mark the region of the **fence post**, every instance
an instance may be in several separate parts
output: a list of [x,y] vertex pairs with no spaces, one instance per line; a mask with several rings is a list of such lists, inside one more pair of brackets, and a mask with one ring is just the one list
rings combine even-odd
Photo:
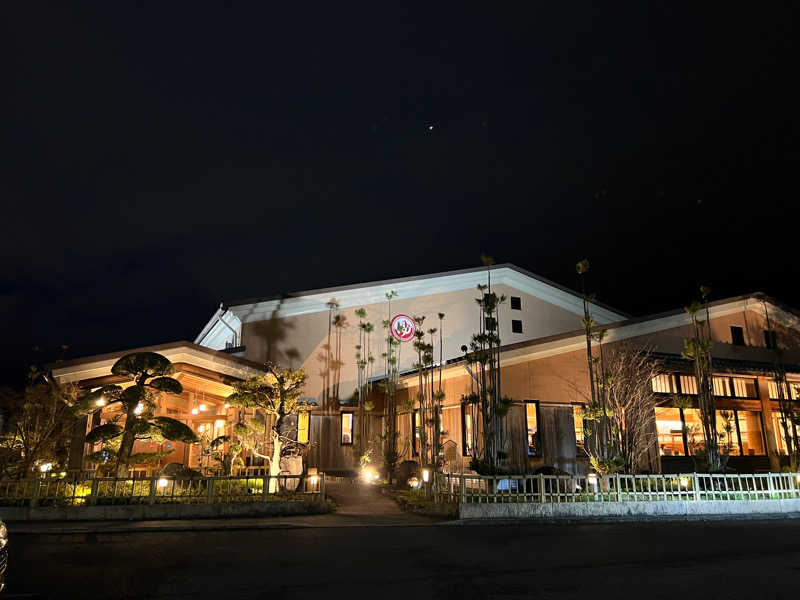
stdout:
[[320,487],[321,501],[325,501],[326,500],[325,479],[325,472],[321,473],[320,483]]
[[619,473],[616,473],[615,476],[616,497],[616,501],[619,502],[621,501],[620,478],[620,477]]
[[698,475],[695,471],[692,476],[693,495],[694,501],[700,501],[699,479]]
[[212,504],[214,500],[215,477],[211,477],[206,479],[207,487],[207,503]]
[[466,503],[466,492],[465,477],[462,472],[460,479],[460,500],[461,504]]
[[96,478],[92,479],[90,494],[88,501],[88,505],[96,505],[98,496],[99,486],[99,480]]
[[544,504],[545,498],[544,482],[545,482],[544,476],[541,472],[538,476],[539,488],[538,493],[539,491],[539,502]]
[[40,494],[41,479],[37,478],[34,480],[33,491],[32,496],[30,504],[31,507],[35,507],[38,505],[38,501]]
[[268,497],[269,491],[270,480],[271,476],[269,475],[262,475],[262,502],[266,502]]
[[149,504],[154,506],[156,499],[157,485],[158,479],[151,477],[149,483],[150,484],[149,491]]
[[774,473],[770,472],[767,474],[768,488],[768,497],[769,499],[773,499],[774,493],[773,474]]

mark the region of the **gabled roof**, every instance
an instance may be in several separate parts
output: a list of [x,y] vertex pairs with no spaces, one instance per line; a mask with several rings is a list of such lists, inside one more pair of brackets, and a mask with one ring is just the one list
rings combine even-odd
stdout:
[[[280,317],[327,311],[326,303],[335,296],[341,309],[384,302],[386,293],[396,290],[402,299],[458,290],[473,289],[479,284],[485,284],[487,279],[487,267],[465,269],[302,291],[276,296],[254,298],[227,303],[215,313],[194,341],[200,343],[228,310],[233,317],[243,322],[268,319],[280,308]],[[578,314],[583,314],[582,294],[509,263],[490,266],[492,284],[504,284]],[[592,305],[592,313],[599,322],[605,324],[628,318],[628,314],[595,301]]]
[[257,363],[219,351],[210,349],[187,341],[175,342],[119,351],[53,363],[47,366],[57,380],[67,382],[76,382],[108,375],[113,364],[124,355],[139,352],[155,352],[163,355],[173,363],[187,363],[237,379],[241,379],[255,375],[263,374],[263,367]]

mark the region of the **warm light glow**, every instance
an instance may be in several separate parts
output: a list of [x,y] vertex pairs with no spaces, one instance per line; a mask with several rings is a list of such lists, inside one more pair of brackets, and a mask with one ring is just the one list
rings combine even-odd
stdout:
[[589,473],[587,476],[587,482],[589,485],[596,486],[597,484],[597,474],[595,473]]
[[686,477],[681,477],[680,479],[680,483],[682,487],[687,488],[689,483],[689,479]]
[[52,469],[52,463],[47,463],[41,464],[39,468],[42,473],[44,473]]
[[429,481],[430,477],[430,470],[428,469],[423,469],[422,472],[423,481],[427,483]]
[[102,396],[96,400],[96,406],[101,407],[106,405],[106,401],[104,397],[105,396]]
[[319,480],[318,477],[319,476],[313,475],[309,478],[309,481],[312,486],[316,486]]
[[378,475],[374,468],[368,467],[364,467],[361,472],[362,479],[367,483],[369,483],[374,480],[378,479]]
[[420,480],[416,477],[412,477],[407,480],[407,484],[412,488],[418,488],[420,484]]
[[164,488],[165,487],[168,485],[168,480],[163,478],[160,478],[158,481],[158,487]]
[[204,404],[200,404],[199,406],[199,410],[201,411],[205,411],[207,410],[207,406]]
[[134,414],[138,415],[142,413],[144,409],[144,405],[140,403],[135,407],[134,412]]
[[224,406],[225,410],[226,409],[230,408],[230,404],[229,403],[225,403]]
[[225,421],[223,420],[216,420],[215,423],[215,427],[220,428],[224,427],[225,425]]
[[197,427],[197,431],[199,432],[203,432],[205,428],[205,426],[204,425],[200,425]]
[[194,408],[191,410],[191,414],[196,415],[198,414],[198,409],[196,408]]

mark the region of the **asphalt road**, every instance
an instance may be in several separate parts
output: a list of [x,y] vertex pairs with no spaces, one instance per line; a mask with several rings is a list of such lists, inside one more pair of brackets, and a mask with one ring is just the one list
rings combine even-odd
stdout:
[[459,598],[513,598],[706,598],[796,598],[800,589],[800,520],[771,521],[562,525],[509,524],[484,526],[441,524],[386,526],[358,526],[260,530],[17,535],[10,541],[9,598],[167,598],[308,599],[317,598]]

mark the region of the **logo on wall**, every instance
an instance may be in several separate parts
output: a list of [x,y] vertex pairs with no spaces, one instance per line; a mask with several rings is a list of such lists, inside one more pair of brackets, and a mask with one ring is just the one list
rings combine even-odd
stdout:
[[390,326],[392,336],[397,340],[401,342],[407,342],[413,339],[416,330],[416,326],[412,318],[406,315],[400,314],[392,319]]

